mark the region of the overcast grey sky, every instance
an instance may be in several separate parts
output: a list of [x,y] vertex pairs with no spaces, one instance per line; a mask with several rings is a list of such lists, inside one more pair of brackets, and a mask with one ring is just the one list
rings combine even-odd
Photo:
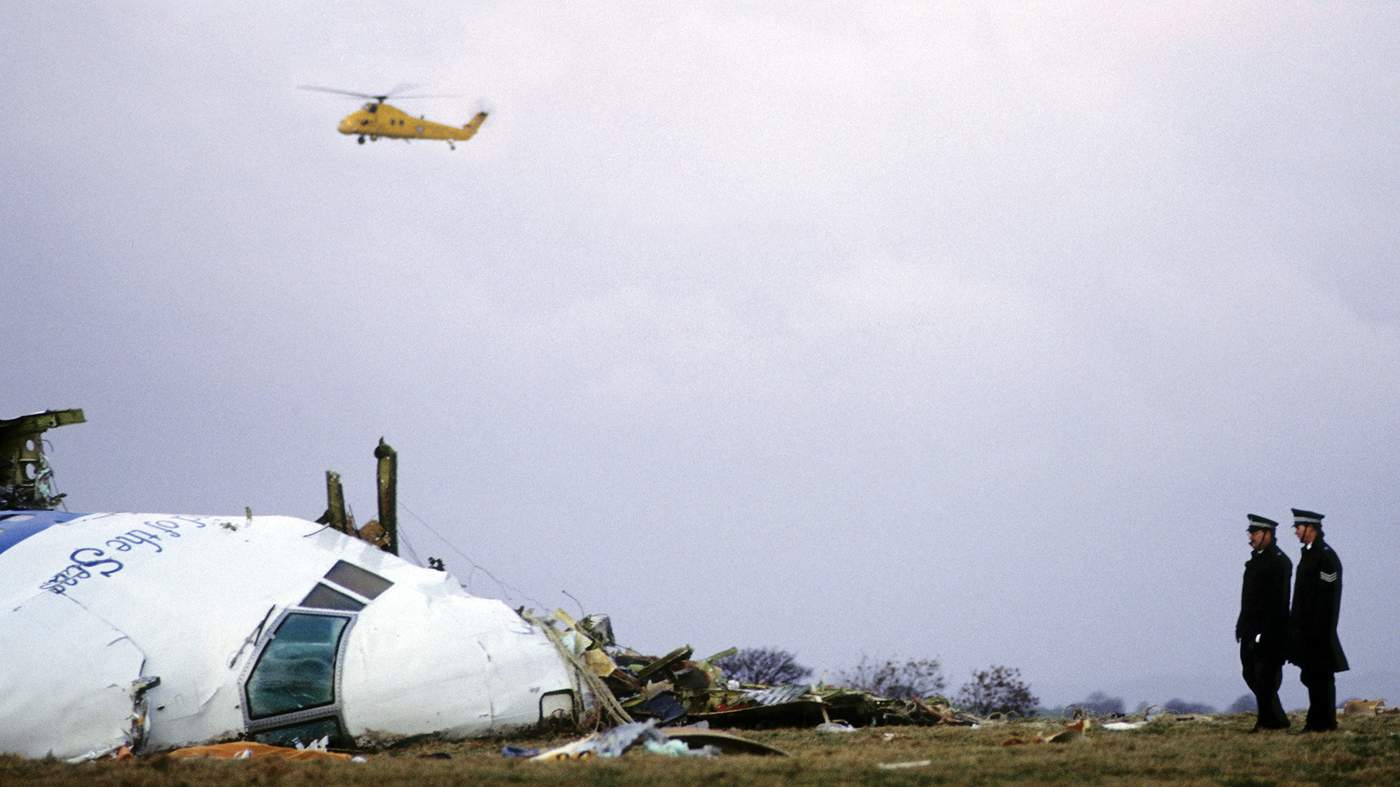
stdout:
[[[90,422],[53,434],[53,457],[71,509],[320,514],[325,468],[341,470],[359,520],[374,516],[372,448],[381,434],[399,450],[406,536],[420,555],[440,555],[474,592],[515,602],[608,611],[623,642],[656,653],[689,641],[703,654],[734,644],[784,646],[818,669],[839,670],[866,655],[940,656],[954,688],[989,663],[1016,665],[1048,701],[1072,701],[1099,687],[1129,693],[1141,675],[1203,675],[1177,693],[1220,704],[1244,692],[1232,635],[1250,511],[1285,521],[1290,505],[1322,511],[1347,573],[1340,635],[1356,672],[1339,677],[1339,696],[1400,690],[1395,582],[1400,573],[1400,274],[1400,3],[1147,4],[583,3],[34,3],[3,2],[7,132],[0,164],[0,282],[10,314],[0,418],[52,407],[83,406]],[[461,125],[483,104],[494,112],[477,138],[453,151],[436,142],[358,144],[334,130],[356,101],[294,89],[305,82],[375,93],[403,81],[466,97],[404,102],[407,110]],[[476,572],[413,517],[419,516],[510,588]]]

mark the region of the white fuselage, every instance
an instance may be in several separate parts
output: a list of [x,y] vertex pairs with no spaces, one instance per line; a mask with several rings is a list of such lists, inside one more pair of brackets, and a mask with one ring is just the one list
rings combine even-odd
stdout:
[[[282,744],[322,738],[367,745],[418,734],[469,737],[537,723],[545,717],[573,712],[572,677],[548,638],[501,602],[468,595],[448,573],[421,568],[314,522],[287,517],[222,517],[119,513],[87,515],[46,526],[0,552],[0,753],[71,758],[103,753],[127,745],[146,751],[245,736]],[[0,511],[0,531],[24,526],[24,513]]]

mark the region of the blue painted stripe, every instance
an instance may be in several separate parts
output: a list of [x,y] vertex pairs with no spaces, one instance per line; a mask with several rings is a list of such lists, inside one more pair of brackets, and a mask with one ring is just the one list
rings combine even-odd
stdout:
[[0,554],[29,537],[45,530],[53,525],[62,523],[87,515],[83,513],[52,511],[0,511]]

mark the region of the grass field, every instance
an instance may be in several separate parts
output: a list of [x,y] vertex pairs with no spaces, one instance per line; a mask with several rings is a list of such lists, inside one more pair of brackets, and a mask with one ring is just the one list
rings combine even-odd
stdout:
[[[1322,735],[1283,733],[1249,734],[1253,716],[1220,716],[1198,721],[1157,721],[1139,730],[1119,733],[1093,727],[1081,741],[1064,744],[1001,745],[1011,737],[1029,739],[1061,729],[1061,723],[1012,723],[978,727],[868,728],[841,734],[823,734],[808,730],[740,731],[741,735],[787,750],[792,757],[723,756],[711,759],[673,759],[634,750],[621,759],[547,763],[507,760],[499,754],[503,741],[421,742],[369,756],[366,763],[177,760],[159,755],[121,762],[108,760],[77,765],[0,757],[0,785],[203,785],[342,785],[579,784],[620,785],[697,784],[802,784],[1049,783],[1400,784],[1400,716],[1342,718],[1342,731]],[[509,741],[540,748],[569,741],[567,735]],[[930,764],[893,770],[881,769],[880,763],[926,761]]]

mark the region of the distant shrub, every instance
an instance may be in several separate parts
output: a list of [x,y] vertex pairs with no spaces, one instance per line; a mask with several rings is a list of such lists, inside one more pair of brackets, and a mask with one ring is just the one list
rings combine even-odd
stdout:
[[1174,698],[1163,704],[1163,709],[1171,713],[1211,714],[1217,712],[1213,706],[1203,703],[1186,701],[1178,698]]
[[1088,713],[1100,716],[1105,716],[1125,713],[1125,703],[1121,697],[1112,697],[1101,691],[1094,691],[1082,701],[1075,704]]
[[903,662],[893,658],[875,662],[863,654],[861,660],[854,668],[838,672],[835,680],[836,684],[890,698],[921,698],[939,694],[946,686],[946,681],[941,672],[941,663],[936,659],[910,659]]
[[773,685],[798,684],[811,676],[811,670],[797,662],[795,655],[788,651],[774,648],[742,648],[733,655],[716,660],[714,665],[721,669],[727,677],[746,683]]
[[1232,713],[1252,713],[1257,712],[1257,701],[1255,697],[1252,693],[1246,693],[1239,696],[1229,707],[1227,712]]
[[982,715],[997,713],[1027,716],[1033,713],[1038,704],[1038,699],[1030,691],[1029,686],[1020,679],[1019,669],[995,665],[987,670],[974,671],[972,680],[960,688],[957,705],[963,709]]

